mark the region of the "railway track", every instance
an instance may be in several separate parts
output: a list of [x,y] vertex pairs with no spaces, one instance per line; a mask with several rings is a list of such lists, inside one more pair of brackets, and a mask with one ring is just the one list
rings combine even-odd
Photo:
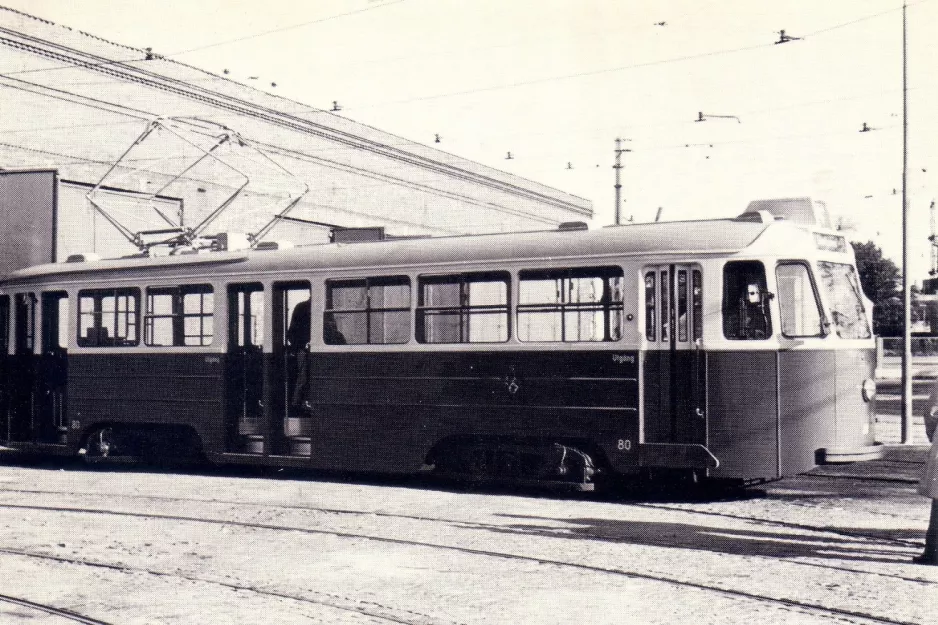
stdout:
[[111,623],[86,616],[70,610],[49,605],[5,594],[0,594],[0,603],[18,606],[18,607],[62,618],[76,623],[80,623],[86,625],[112,625]]
[[[183,515],[144,513],[75,507],[14,504],[0,504],[0,508],[78,514],[104,515],[178,522],[200,523],[258,530],[324,535],[340,538],[374,541],[380,543],[427,548],[505,560],[520,561],[624,578],[663,583],[717,594],[729,598],[753,601],[800,611],[807,614],[838,619],[850,618],[855,623],[875,623],[887,625],[920,625],[914,621],[906,621],[860,611],[827,606],[817,603],[762,594],[758,592],[683,579],[673,576],[644,572],[621,567],[601,566],[574,561],[429,541],[383,536],[369,533],[253,522],[248,522]],[[10,548],[0,548],[0,553],[47,559],[135,572],[143,572],[228,586],[274,596],[327,605],[324,601],[305,599],[291,594],[260,590],[248,585],[232,584],[175,573],[103,563],[77,558],[66,558],[35,552]],[[789,560],[794,563],[848,571],[853,573],[882,577],[881,573]],[[930,585],[934,583],[927,580],[898,576],[889,576],[908,582]],[[404,619],[394,620],[379,614],[367,614],[393,622],[410,624],[416,622]],[[420,521],[455,522],[450,519],[437,519],[430,517],[416,517]],[[353,514],[370,515],[374,513],[363,511],[343,512]],[[474,526],[492,528],[489,524],[473,523]],[[322,509],[306,507],[311,510]],[[822,528],[816,531],[828,531]]]
[[[627,500],[620,503],[632,506],[759,523],[768,526],[789,529],[828,533],[850,538],[871,540],[899,546],[918,547],[921,541],[890,537],[855,531],[850,531],[825,525],[815,525],[785,521],[761,516],[733,514],[687,507],[700,504],[682,504],[652,503],[635,500]],[[428,522],[437,522],[466,527],[476,527],[480,529],[501,529],[501,526],[462,519],[340,508],[278,503],[273,505],[279,509],[359,516],[370,516]],[[241,506],[271,507],[271,504],[260,502],[248,503],[242,500],[230,500],[213,498],[173,497],[154,495],[125,495],[110,493],[106,496],[138,500],[144,499],[164,503],[190,503]],[[101,493],[36,489],[13,489],[0,487],[0,493],[5,492],[33,495],[56,495],[101,498]],[[787,502],[792,505],[803,505],[812,509],[821,509],[818,505]],[[892,518],[896,515],[883,514]]]
[[[56,556],[35,551],[0,546],[0,554],[17,556],[66,564],[72,564],[125,573],[142,573],[158,577],[179,579],[242,592],[249,592],[255,595],[326,607],[401,625],[463,625],[449,620],[443,621],[435,617],[410,611],[405,611],[373,602],[364,602],[353,598],[310,590],[303,591],[313,597],[261,588],[247,584],[241,584],[180,573],[149,568],[110,564],[86,558]],[[0,594],[0,602],[4,601],[21,605],[68,618],[78,622],[90,625],[112,625],[106,622],[88,618],[69,611],[6,596]]]

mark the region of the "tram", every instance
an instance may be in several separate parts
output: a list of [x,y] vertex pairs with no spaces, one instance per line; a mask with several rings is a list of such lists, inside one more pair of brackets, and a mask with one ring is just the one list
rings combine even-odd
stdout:
[[589,490],[602,475],[674,472],[713,479],[767,480],[804,472],[821,463],[878,457],[882,450],[874,443],[875,347],[870,325],[871,304],[861,292],[851,245],[838,233],[813,222],[752,209],[733,219],[636,224],[591,230],[575,223],[540,232],[321,244],[284,249],[244,249],[100,260],[83,257],[19,270],[0,280],[0,443],[19,452],[83,456],[94,461],[200,454],[212,462],[384,473],[432,472],[450,475],[556,483]]

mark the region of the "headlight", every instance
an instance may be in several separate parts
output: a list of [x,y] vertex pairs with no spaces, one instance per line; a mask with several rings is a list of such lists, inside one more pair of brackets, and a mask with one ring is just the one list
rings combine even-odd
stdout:
[[870,379],[865,379],[861,385],[862,397],[865,402],[870,402],[875,398],[876,394],[876,384],[874,380]]

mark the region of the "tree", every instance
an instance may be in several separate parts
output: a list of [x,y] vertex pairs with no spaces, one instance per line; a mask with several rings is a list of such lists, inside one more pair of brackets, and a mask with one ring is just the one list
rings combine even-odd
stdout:
[[872,240],[865,243],[852,242],[857,264],[861,285],[866,296],[877,305],[885,303],[892,298],[899,296],[900,272],[897,266],[892,260],[883,257],[882,251]]
[[900,281],[900,272],[894,261],[883,257],[882,251],[872,240],[865,243],[851,242],[855,253],[860,282],[865,294],[874,303],[873,320],[873,333],[882,336],[896,336],[902,334],[903,321],[902,306],[899,289]]

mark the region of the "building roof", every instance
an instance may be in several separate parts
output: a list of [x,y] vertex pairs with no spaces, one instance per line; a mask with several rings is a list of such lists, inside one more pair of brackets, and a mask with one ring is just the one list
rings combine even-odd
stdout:
[[[311,190],[293,214],[297,217],[349,226],[383,224],[404,234],[450,234],[537,228],[593,215],[589,200],[390,134],[333,113],[274,95],[149,51],[118,44],[0,6],[0,45],[5,79],[4,100],[16,102],[16,107],[5,107],[1,129],[14,131],[0,137],[0,161],[6,166],[56,166],[69,179],[96,182],[156,117],[195,117],[222,123],[268,153]],[[191,189],[166,189],[165,193],[187,197],[187,208],[195,219],[201,204],[206,213],[222,202],[241,179],[223,168],[201,165],[186,176]],[[181,149],[175,137],[148,137],[154,148],[136,155],[136,160],[114,172],[116,179],[106,183],[123,188],[151,184],[156,188],[170,176],[172,163],[158,163],[154,156]],[[266,207],[280,181],[269,171],[257,170],[252,178],[254,193],[231,211],[241,220],[265,221],[271,211]],[[198,186],[200,195],[188,198]]]

